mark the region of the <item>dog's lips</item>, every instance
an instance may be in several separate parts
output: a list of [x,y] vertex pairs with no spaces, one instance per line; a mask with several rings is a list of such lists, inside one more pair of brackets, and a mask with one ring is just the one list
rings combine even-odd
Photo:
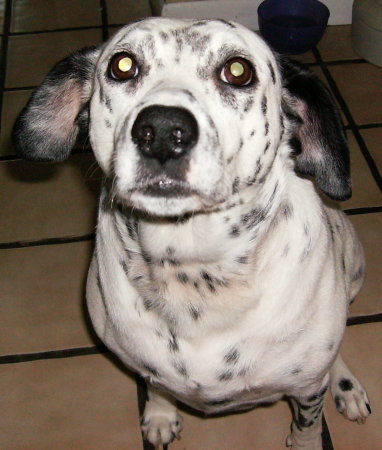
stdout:
[[187,197],[195,194],[195,192],[188,184],[183,181],[178,180],[165,176],[158,176],[144,183],[140,183],[136,188],[136,190],[144,195],[156,197]]

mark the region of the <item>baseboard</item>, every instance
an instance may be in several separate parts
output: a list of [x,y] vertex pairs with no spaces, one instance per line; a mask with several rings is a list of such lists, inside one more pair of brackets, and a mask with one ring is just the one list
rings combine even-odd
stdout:
[[[161,10],[161,15],[166,17],[183,18],[194,18],[198,19],[207,18],[218,18],[236,21],[252,29],[257,30],[258,26],[257,9],[262,0],[208,0],[171,3],[167,3],[162,0],[152,0],[151,2],[157,12]],[[327,5],[330,11],[329,25],[350,24],[351,22],[352,0],[341,0],[341,3],[336,0],[322,0],[323,3]]]

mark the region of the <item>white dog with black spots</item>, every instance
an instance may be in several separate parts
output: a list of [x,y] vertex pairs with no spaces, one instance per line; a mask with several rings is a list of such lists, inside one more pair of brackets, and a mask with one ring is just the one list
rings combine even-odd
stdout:
[[31,98],[15,124],[14,135],[19,153],[28,160],[57,161],[67,158],[80,132],[88,133],[95,156],[105,176],[100,200],[95,248],[87,283],[87,304],[97,335],[128,367],[146,379],[148,396],[141,427],[148,440],[156,446],[170,443],[180,432],[182,425],[175,398],[208,414],[248,408],[289,397],[294,411],[292,430],[286,444],[294,449],[321,450],[322,407],[325,393],[329,385],[339,411],[351,420],[363,422],[371,412],[366,393],[340,357],[339,349],[345,328],[348,308],[362,285],[364,270],[363,250],[348,219],[329,199],[344,200],[351,196],[348,147],[339,115],[327,88],[303,66],[273,53],[259,36],[238,24],[215,19],[194,21],[151,18],[124,27],[103,46],[80,50],[55,66]]

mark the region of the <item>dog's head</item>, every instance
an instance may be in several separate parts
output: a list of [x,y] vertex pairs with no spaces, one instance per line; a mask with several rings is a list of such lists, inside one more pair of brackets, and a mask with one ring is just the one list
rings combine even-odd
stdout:
[[[289,142],[300,142],[299,151],[294,162],[297,173],[314,177],[319,188],[329,196],[340,201],[350,196],[349,161],[346,142],[338,114],[326,88],[306,70],[281,58],[277,59],[267,45],[254,33],[239,25],[222,21],[184,21],[159,18],[150,18],[122,28],[110,41],[98,48],[83,49],[57,64],[34,93],[15,124],[14,137],[19,153],[27,159],[46,161],[64,160],[68,156],[81,130],[89,134],[91,144],[99,164],[113,185],[113,194],[121,201],[155,215],[176,215],[215,208],[239,192],[262,183],[281,147],[291,149]],[[292,158],[290,150],[287,157]]]

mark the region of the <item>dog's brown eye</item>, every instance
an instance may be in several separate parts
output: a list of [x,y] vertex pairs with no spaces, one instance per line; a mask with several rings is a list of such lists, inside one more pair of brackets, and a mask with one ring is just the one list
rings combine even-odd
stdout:
[[235,86],[243,86],[247,85],[252,81],[253,77],[253,69],[250,63],[243,58],[237,57],[238,58],[233,58],[227,61],[223,67],[220,75],[222,80],[227,83],[231,84]]
[[123,81],[131,79],[136,77],[138,73],[138,67],[136,62],[134,58],[128,53],[123,52],[117,54],[113,56],[109,65],[109,72],[110,76],[114,79]]

